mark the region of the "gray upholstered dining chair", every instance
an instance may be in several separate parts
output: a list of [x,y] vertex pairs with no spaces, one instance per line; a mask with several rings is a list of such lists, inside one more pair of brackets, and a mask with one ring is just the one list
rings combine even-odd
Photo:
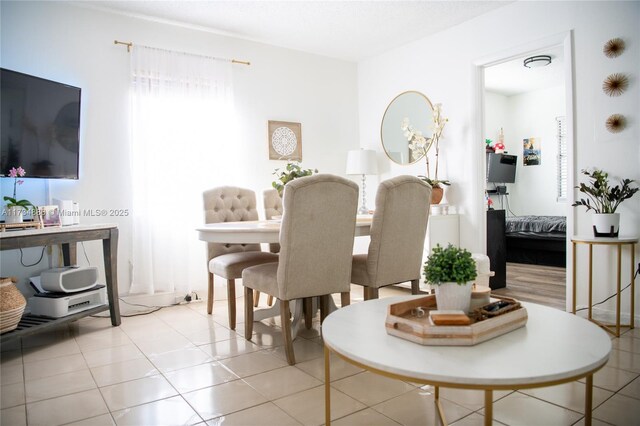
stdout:
[[[281,216],[283,211],[283,206],[281,197],[276,189],[267,189],[263,191],[263,203],[265,214],[265,219],[270,220],[277,216]],[[280,249],[280,245],[277,243],[269,243],[269,251],[273,253],[279,253]],[[259,307],[260,291],[254,291],[254,307]],[[273,296],[269,295],[267,302],[268,306],[271,306],[273,302]]]
[[351,267],[358,199],[358,186],[353,182],[338,176],[326,174],[319,174],[290,181],[285,187],[283,199],[284,209],[279,239],[281,247],[279,262],[260,265],[245,269],[242,275],[245,292],[245,339],[250,340],[252,336],[253,301],[253,289],[279,298],[287,361],[290,365],[295,364],[292,339],[290,301],[320,296],[321,320],[327,315],[330,293],[341,293],[343,307],[349,304]]
[[[268,220],[272,219],[276,216],[282,216],[283,212],[283,206],[282,197],[278,193],[277,189],[268,189],[263,191],[263,202],[265,214],[265,218]],[[269,248],[270,252],[275,253],[279,253],[280,249],[280,245],[277,243],[270,243]]]
[[[210,315],[213,309],[214,289],[214,274],[227,279],[228,311],[230,329],[235,329],[236,321],[235,286],[235,279],[241,278],[243,270],[248,267],[279,260],[277,254],[261,251],[260,244],[236,244],[208,243],[208,253],[207,257],[208,267],[208,294],[207,311]],[[205,223],[214,223],[236,221],[247,221],[258,220],[258,214],[256,206],[256,197],[254,191],[236,187],[225,186],[214,188],[203,192]]]
[[370,233],[370,242],[367,254],[358,254],[353,256],[351,283],[364,286],[364,300],[378,298],[379,288],[385,286],[411,281],[412,294],[418,294],[424,243],[430,207],[431,187],[417,177],[404,175],[381,182],[378,188]]

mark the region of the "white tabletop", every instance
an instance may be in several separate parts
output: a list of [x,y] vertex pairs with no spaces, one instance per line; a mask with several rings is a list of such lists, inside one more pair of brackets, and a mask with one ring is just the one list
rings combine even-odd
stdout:
[[598,369],[607,362],[611,348],[611,341],[607,334],[596,325],[580,317],[555,309],[535,304],[523,303],[529,313],[526,326],[496,338],[474,346],[423,346],[386,333],[385,322],[388,305],[417,296],[380,299],[358,303],[339,309],[328,316],[322,326],[322,333],[325,344],[333,351],[368,367],[389,373],[444,386],[505,388],[534,387],[553,382],[563,382],[574,380]]
[[[281,220],[268,220],[262,221],[224,222],[207,224],[197,228],[200,240],[209,242],[222,243],[242,243],[246,244],[255,243],[278,243]],[[355,236],[365,236],[370,234],[371,216],[357,216],[356,225]]]
[[637,243],[639,239],[638,236],[621,236],[613,238],[609,237],[596,237],[592,236],[578,235],[579,236],[574,236],[570,239],[574,242],[591,243],[599,244],[597,243],[604,244],[631,243]]

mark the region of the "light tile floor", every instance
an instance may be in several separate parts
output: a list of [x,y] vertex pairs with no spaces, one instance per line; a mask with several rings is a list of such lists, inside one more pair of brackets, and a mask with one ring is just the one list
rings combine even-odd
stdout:
[[[238,331],[228,330],[226,300],[215,300],[213,316],[206,315],[206,303],[195,303],[167,308],[149,315],[123,318],[121,327],[112,327],[108,318],[85,318],[70,325],[4,345],[1,349],[1,425],[157,425],[172,424],[233,425],[319,425],[324,422],[323,353],[318,318],[311,330],[303,330],[294,342],[297,365],[287,366],[278,319],[256,322],[252,342],[243,339],[243,300],[238,298]],[[433,388],[389,379],[361,370],[335,357],[332,361],[332,414],[336,425],[438,425],[433,402]],[[608,365],[595,375],[594,424],[640,425],[640,332],[636,328],[613,340],[613,352]],[[514,392],[495,392],[494,425],[583,425],[584,381],[554,387]],[[483,392],[442,388],[443,407],[448,421],[455,425],[481,425],[483,421]],[[382,289],[381,297],[408,293],[402,289]],[[361,301],[362,290],[354,286],[352,293],[353,304]],[[221,286],[217,295],[227,294]]]

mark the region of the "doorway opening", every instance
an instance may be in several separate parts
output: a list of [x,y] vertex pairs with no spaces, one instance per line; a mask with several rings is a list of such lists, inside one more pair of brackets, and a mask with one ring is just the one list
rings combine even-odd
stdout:
[[571,247],[567,242],[567,235],[571,235],[573,227],[572,209],[567,195],[572,184],[573,166],[572,125],[573,121],[572,66],[570,33],[563,38],[544,41],[493,59],[479,66],[481,86],[481,138],[486,142],[480,155],[483,166],[483,214],[486,219],[486,245],[492,269],[497,274],[492,279],[493,293],[542,304],[565,310],[570,299],[566,264]]

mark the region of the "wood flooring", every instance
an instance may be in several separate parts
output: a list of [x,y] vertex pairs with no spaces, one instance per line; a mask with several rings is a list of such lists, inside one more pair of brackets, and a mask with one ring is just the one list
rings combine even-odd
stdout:
[[536,303],[556,308],[565,311],[566,273],[566,268],[547,266],[512,263],[507,263],[507,284],[506,288],[496,290],[492,290],[492,294],[501,295],[514,298],[521,301]]

